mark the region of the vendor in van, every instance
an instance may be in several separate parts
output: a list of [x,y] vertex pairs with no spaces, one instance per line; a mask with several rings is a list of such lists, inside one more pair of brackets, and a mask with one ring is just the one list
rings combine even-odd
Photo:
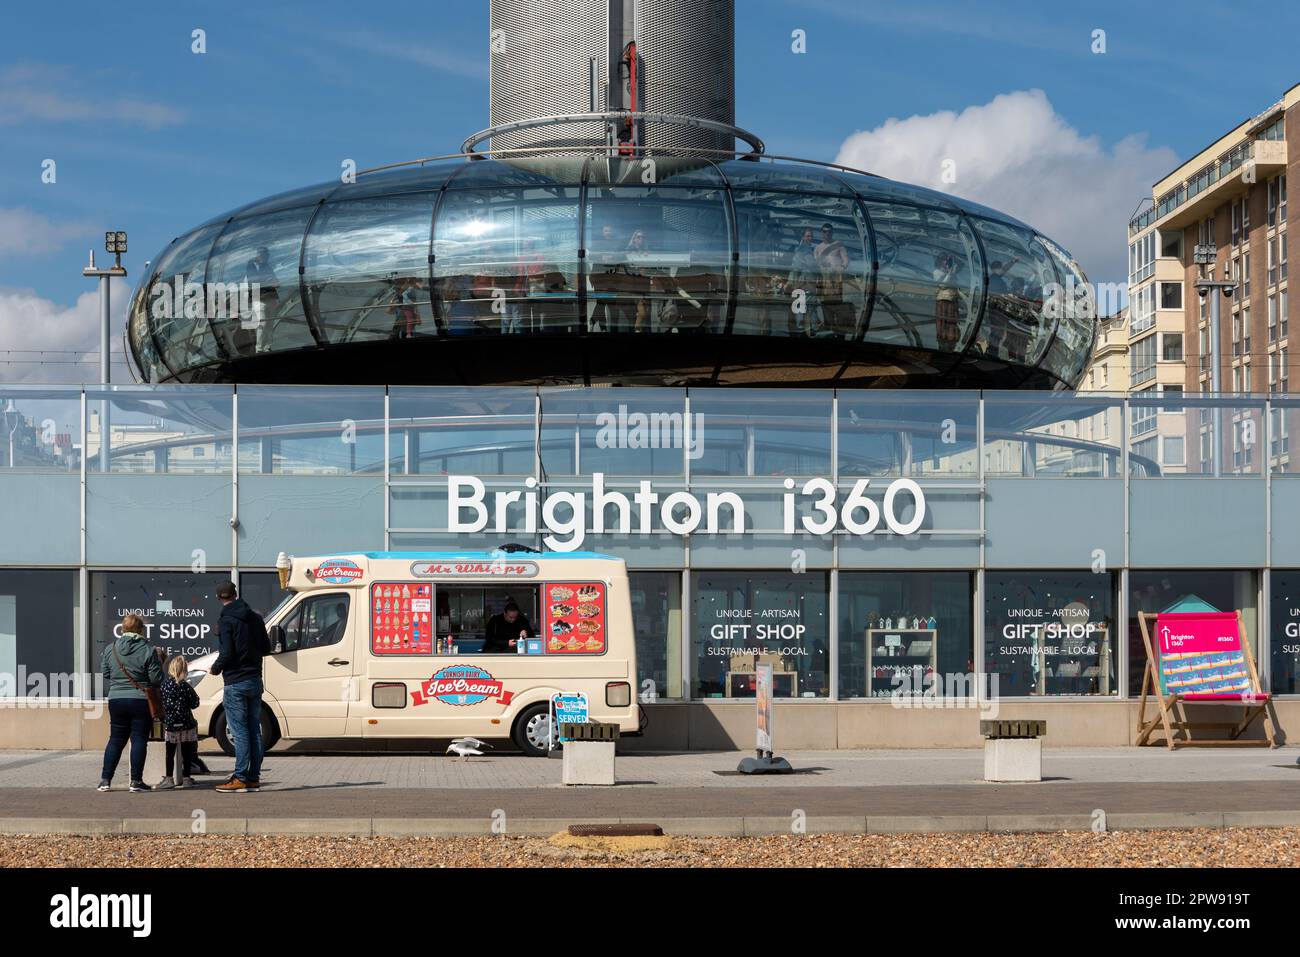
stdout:
[[535,636],[535,632],[528,620],[521,612],[518,605],[511,599],[505,605],[502,613],[492,616],[487,623],[485,640],[482,650],[483,654],[494,654],[515,653],[519,642]]

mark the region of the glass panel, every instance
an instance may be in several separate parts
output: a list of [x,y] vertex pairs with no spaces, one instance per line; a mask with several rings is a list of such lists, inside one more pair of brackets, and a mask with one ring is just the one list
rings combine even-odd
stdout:
[[839,578],[840,698],[937,696],[976,697],[973,661],[972,578],[969,572],[892,572],[887,574],[867,573],[842,573]]
[[593,156],[587,172],[589,186],[667,186],[688,187],[692,186],[719,187],[724,185],[724,181],[716,166],[708,160],[662,156],[628,159]]
[[349,475],[383,473],[384,426],[384,390],[380,388],[278,387],[246,386],[239,389],[239,470],[245,474],[324,475]]
[[1293,476],[1300,475],[1300,457],[1291,456],[1291,437],[1300,432],[1300,401],[1282,401],[1274,396],[1269,438],[1269,455],[1273,474],[1277,476]]
[[1037,365],[1047,347],[1054,322],[1048,322],[1044,305],[1051,290],[1061,288],[1050,256],[1032,233],[1004,224],[974,218],[975,229],[980,233],[988,263],[988,301],[981,331],[981,351],[986,355],[1021,365]]
[[1086,572],[987,572],[985,577],[986,589],[984,670],[989,676],[989,689],[994,696],[1009,697],[1052,695],[1114,695],[1118,693],[1115,623],[1115,575]]
[[86,389],[87,427],[86,447],[88,471],[102,471],[101,445],[102,423],[107,416],[109,472],[120,473],[229,474],[231,468],[232,388],[220,386],[148,387],[142,386],[114,386]]
[[342,185],[340,181],[332,181],[293,189],[261,199],[252,202],[236,209],[221,217],[222,221],[234,218],[247,218],[299,207],[312,207],[336,190]]
[[1132,570],[1129,577],[1130,591],[1128,633],[1129,661],[1128,694],[1133,697],[1139,696],[1146,662],[1146,653],[1137,618],[1138,612],[1159,613],[1178,605],[1180,610],[1215,610],[1224,612],[1241,611],[1248,640],[1258,662],[1258,596],[1256,574],[1251,571],[1195,570],[1165,571],[1146,571]]
[[[207,309],[206,292],[203,286],[208,257],[218,233],[224,228],[224,223],[215,223],[201,228],[177,240],[161,255],[151,280],[148,296],[137,305],[147,311],[157,335],[166,363],[178,372],[215,361],[219,356],[208,318],[218,304],[214,301],[212,311]],[[186,283],[197,284],[187,296]]]
[[589,328],[592,332],[720,333],[724,325],[730,263],[730,230],[722,189],[692,189],[615,187],[591,189],[588,194],[590,219],[587,229]]
[[887,204],[901,203],[927,205],[950,211],[954,210],[961,203],[945,193],[868,174],[836,170],[835,175],[844,181],[865,200]]
[[679,699],[683,697],[681,658],[682,609],[681,604],[681,576],[679,572],[631,572],[628,577],[637,656],[637,700],[648,702],[665,699]]
[[522,188],[580,184],[584,160],[580,157],[565,156],[544,158],[518,158],[506,160],[488,159],[466,162],[461,170],[449,180],[448,189],[456,189],[490,187],[497,188]]
[[1044,237],[1038,236],[1039,241],[1049,252],[1056,264],[1062,283],[1058,296],[1053,298],[1049,306],[1049,319],[1056,319],[1055,335],[1041,366],[1071,387],[1077,386],[1090,359],[1097,328],[1097,311],[1096,293],[1076,261],[1063,249]]
[[435,270],[445,327],[450,335],[577,332],[578,188],[532,189],[460,190],[446,192],[435,229]]
[[78,640],[78,573],[74,570],[30,570],[0,569],[0,698],[35,697],[73,698],[78,696],[75,680]]
[[7,471],[72,473],[79,471],[82,451],[80,389],[33,389],[9,386],[0,388],[0,467]]
[[[1256,476],[1262,474],[1266,442],[1263,400],[1250,402],[1238,397],[1215,398],[1203,395],[1184,397],[1180,394],[1143,392],[1130,399],[1130,435],[1134,453],[1153,463],[1158,453],[1157,439],[1182,438],[1182,461],[1160,461],[1157,468],[1146,468],[1144,475],[1173,474],[1209,476]],[[1216,432],[1222,439],[1215,443]]]
[[202,573],[113,571],[90,573],[92,643],[90,669],[92,675],[101,674],[104,645],[122,634],[121,623],[125,614],[135,614],[145,621],[145,637],[151,645],[164,648],[168,656],[181,655],[190,660],[216,650],[218,643],[218,621],[222,607],[215,595],[216,588],[230,577],[228,571]]
[[832,393],[828,391],[720,390],[690,390],[692,429],[698,440],[698,458],[691,460],[691,476],[830,476],[831,465]]
[[1122,399],[1082,394],[1065,398],[1041,393],[1031,398],[1022,393],[987,392],[985,396],[985,472],[990,477],[1024,476],[1099,477],[1119,477],[1122,472]]
[[135,360],[144,381],[159,381],[169,376],[169,372],[162,363],[152,336],[149,311],[152,274],[134,290],[127,311],[127,329],[128,347]]
[[313,222],[305,251],[305,279],[313,311],[323,334],[333,344],[381,339],[403,339],[436,334],[429,289],[429,265],[430,233],[436,193],[423,193],[394,197],[382,197],[326,204]]
[[529,388],[477,388],[472,390],[450,387],[446,388],[392,388],[389,398],[391,474],[396,475],[435,475],[458,474],[484,477],[532,475],[535,471],[536,439],[536,393]]
[[868,213],[874,231],[879,268],[875,300],[866,336],[869,342],[960,353],[969,341],[980,306],[983,270],[974,236],[969,227],[956,214],[909,206],[868,204]]
[[692,574],[693,616],[693,696],[700,698],[754,698],[754,657],[774,668],[774,697],[824,698],[829,694],[828,576],[824,573],[786,574],[781,573],[703,572]]
[[1271,686],[1270,690],[1276,694],[1300,694],[1300,570],[1274,570],[1271,576]]
[[685,415],[685,391],[669,389],[541,390],[542,419],[541,440],[543,472],[550,478],[573,476],[575,467],[582,476],[600,472],[612,477],[683,476],[687,456],[697,460],[703,449],[703,417],[695,412],[688,424]]
[[955,392],[941,393],[871,391],[867,393],[840,392],[838,399],[838,474],[842,477],[867,476],[913,477],[974,476],[978,473],[977,453],[979,394]]
[[416,167],[405,167],[359,174],[355,183],[343,185],[331,198],[338,201],[359,199],[387,195],[393,195],[415,191],[436,191],[468,161],[460,159],[452,159],[430,163]]
[[229,224],[213,251],[208,270],[208,284],[223,283],[228,293],[234,287],[251,307],[251,316],[242,306],[237,315],[227,314],[214,320],[215,327],[231,357],[246,358],[262,353],[316,345],[306,321],[301,300],[298,271],[304,231],[315,207],[305,207],[235,221]]
[[740,272],[734,333],[739,335],[836,337],[853,338],[859,334],[869,283],[869,259],[860,212],[851,198],[802,193],[742,191],[734,193],[740,257]]
[[745,160],[731,160],[718,165],[719,169],[726,178],[733,190],[787,190],[803,192],[819,192],[852,198],[853,192],[840,177],[838,170],[818,166],[787,163],[756,162]]

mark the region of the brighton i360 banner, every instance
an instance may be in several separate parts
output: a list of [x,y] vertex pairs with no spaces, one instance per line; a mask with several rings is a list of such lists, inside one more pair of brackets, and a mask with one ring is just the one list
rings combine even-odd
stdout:
[[1164,693],[1198,694],[1243,694],[1251,691],[1252,683],[1241,640],[1238,617],[1234,612],[1163,613],[1156,618],[1156,634],[1160,655],[1160,679]]

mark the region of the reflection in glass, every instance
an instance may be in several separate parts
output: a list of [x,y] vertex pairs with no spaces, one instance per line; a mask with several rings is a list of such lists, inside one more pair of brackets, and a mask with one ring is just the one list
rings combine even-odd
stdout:
[[443,327],[448,335],[573,333],[578,329],[577,307],[578,188],[463,190],[448,191],[440,208],[435,233],[435,278],[441,303]]
[[576,468],[583,476],[599,472],[609,476],[646,477],[683,476],[687,459],[698,458],[703,446],[703,418],[697,411],[687,422],[684,390],[654,388],[606,390],[543,390],[541,394],[541,447],[543,472],[550,478],[573,476]]
[[227,289],[246,289],[252,315],[223,310],[226,314],[211,320],[229,356],[237,358],[249,358],[262,353],[315,345],[316,341],[307,325],[301,299],[298,273],[304,231],[315,207],[293,209],[231,222],[213,249],[208,268],[208,284],[221,283]]
[[486,477],[531,475],[535,473],[536,439],[535,434],[536,394],[530,389],[480,387],[472,390],[451,387],[411,388],[391,388],[389,401],[390,423],[389,449],[391,474],[400,476],[464,474]]
[[86,449],[88,471],[103,471],[103,415],[108,415],[108,471],[120,473],[225,474],[231,473],[231,436],[233,421],[232,389],[227,386],[178,386],[164,387],[113,386],[86,389],[87,426]]
[[979,393],[949,392],[939,396],[874,390],[869,393],[840,392],[838,398],[838,474],[842,476],[898,476],[902,477],[971,476],[978,472],[977,452]]
[[0,390],[0,467],[7,471],[67,473],[79,471],[82,447],[80,390],[53,389],[41,390],[10,387]]
[[699,389],[690,392],[693,431],[697,432],[698,454],[690,463],[691,476],[830,476],[831,472],[832,395],[829,391],[807,390],[798,393],[755,389]]
[[1032,233],[1003,223],[974,218],[973,222],[983,244],[988,263],[988,299],[980,340],[981,351],[986,355],[1018,364],[1036,365],[1047,347],[1052,325],[1048,320],[1044,306],[1050,292],[1059,285],[1057,274],[1046,250]]
[[246,387],[239,389],[239,471],[244,474],[329,475],[382,474],[384,441],[384,389],[308,387]]
[[734,331],[738,335],[857,338],[869,288],[869,270],[864,228],[858,208],[851,198],[804,193],[737,191],[734,197],[739,242],[740,268]]
[[587,229],[589,331],[601,333],[720,333],[724,327],[730,263],[730,240],[724,190],[621,186],[589,190],[590,220]]
[[435,193],[417,193],[333,203],[324,206],[312,224],[306,245],[304,278],[312,310],[322,333],[330,343],[407,338],[436,334],[429,289],[428,256]]
[[980,309],[982,280],[982,265],[973,233],[965,222],[954,213],[911,206],[870,203],[867,208],[874,232],[879,266],[876,296],[866,337],[870,342],[956,353],[965,349]]
[[[174,241],[159,259],[144,295],[133,304],[138,311],[132,318],[132,333],[143,331],[135,324],[137,317],[150,321],[156,330],[166,365],[178,370],[191,368],[215,361],[219,356],[209,321],[204,283],[209,252],[225,223],[216,223],[201,228]],[[197,299],[190,299],[185,292],[186,283],[196,284]],[[180,288],[182,301],[177,302],[175,291]],[[132,341],[141,342],[137,336]]]

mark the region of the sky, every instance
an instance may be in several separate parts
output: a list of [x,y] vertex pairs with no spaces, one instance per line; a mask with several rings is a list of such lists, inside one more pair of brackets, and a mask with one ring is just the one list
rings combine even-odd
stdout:
[[[129,287],[172,238],[214,215],[270,193],[338,177],[345,159],[367,166],[456,151],[465,136],[488,125],[488,0],[452,0],[246,4],[136,0],[118,4],[51,1],[8,5],[0,41],[0,382],[80,382],[98,377],[97,284],[79,274],[92,247],[101,261],[104,230],[128,230],[130,280],[114,283],[114,379],[128,382],[120,333]],[[839,162],[986,203],[1023,219],[1072,250],[1094,282],[1124,282],[1127,220],[1156,180],[1300,81],[1300,62],[1289,56],[1300,28],[1300,5],[1256,2],[1079,2],[808,0],[737,0],[737,124],[764,137],[770,153]],[[194,53],[194,30],[204,30],[206,52]],[[1259,44],[1277,37],[1276,56]]]

